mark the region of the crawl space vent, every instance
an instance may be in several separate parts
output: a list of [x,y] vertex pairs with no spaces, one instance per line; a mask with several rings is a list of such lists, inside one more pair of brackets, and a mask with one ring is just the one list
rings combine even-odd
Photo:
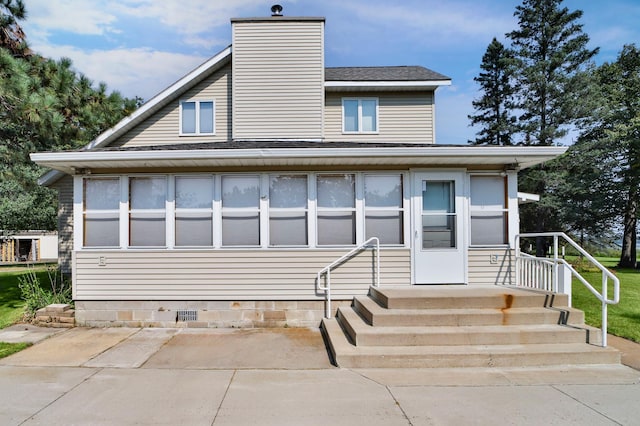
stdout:
[[178,310],[177,313],[177,321],[197,321],[197,310]]

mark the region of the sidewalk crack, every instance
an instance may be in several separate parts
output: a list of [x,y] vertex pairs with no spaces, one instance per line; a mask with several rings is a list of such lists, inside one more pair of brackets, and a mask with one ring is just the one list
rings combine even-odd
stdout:
[[230,387],[234,380],[236,374],[238,370],[233,370],[233,373],[230,379],[224,394],[216,411],[216,414],[214,418],[211,423],[212,426],[214,425],[217,419],[220,412],[222,406],[226,398],[229,391]]

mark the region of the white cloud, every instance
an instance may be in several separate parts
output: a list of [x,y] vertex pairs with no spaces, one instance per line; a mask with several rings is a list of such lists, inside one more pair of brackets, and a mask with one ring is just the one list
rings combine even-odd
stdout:
[[181,0],[130,0],[119,8],[120,12],[132,16],[156,20],[182,34],[197,34],[209,31],[213,27],[229,24],[229,18],[239,14],[244,15],[243,11],[261,5],[265,5],[265,12],[268,11],[265,0],[236,0],[230,1],[194,0],[185,1]]
[[96,83],[105,82],[110,90],[116,90],[128,97],[139,96],[147,100],[161,91],[206,60],[205,57],[167,52],[141,48],[135,49],[117,49],[102,51],[95,50],[91,51],[82,50],[71,46],[40,46],[37,51],[45,56],[54,58],[67,57],[72,59],[75,69],[84,74]]
[[61,30],[81,35],[101,35],[111,32],[118,32],[113,26],[117,18],[114,14],[109,12],[109,7],[92,0],[30,0],[27,5],[28,16],[27,21],[28,25],[38,28],[42,32]]

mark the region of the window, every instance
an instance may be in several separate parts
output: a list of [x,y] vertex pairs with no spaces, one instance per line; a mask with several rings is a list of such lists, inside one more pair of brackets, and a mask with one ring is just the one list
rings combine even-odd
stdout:
[[222,177],[222,246],[260,246],[260,176],[240,176],[228,175]]
[[353,245],[356,241],[355,174],[333,174],[331,175],[318,175],[317,180],[317,245]]
[[455,194],[455,181],[436,181],[424,180],[422,183],[422,249],[429,249],[456,248],[456,227]]
[[213,180],[211,176],[202,177],[198,176],[190,177],[179,176],[175,178],[175,206],[176,210],[175,219],[175,246],[213,246],[213,239],[212,207],[213,203]]
[[167,188],[165,177],[133,177],[129,179],[130,186],[129,191],[130,199],[129,203],[130,211],[129,218],[130,224],[129,245],[142,247],[149,246],[166,246],[166,215],[165,204]]
[[378,130],[378,98],[345,98],[342,100],[343,120],[343,133],[376,133]]
[[471,176],[471,199],[470,203],[471,223],[471,245],[500,245],[507,244],[508,239],[506,195],[506,178],[499,176]]
[[210,100],[200,100],[196,101],[182,101],[180,104],[180,112],[181,122],[180,135],[210,135],[215,133],[214,106],[214,102]]
[[382,175],[365,175],[365,179],[364,183],[365,187],[364,197],[365,201],[365,238],[378,237],[381,244],[403,244],[404,239],[403,222],[403,186],[402,175],[380,174]]
[[278,175],[270,177],[269,190],[269,232],[270,246],[299,246],[308,244],[307,196],[307,175]]
[[86,178],[83,185],[84,201],[83,217],[84,221],[84,235],[83,246],[88,247],[119,247],[119,221],[120,185],[120,178]]

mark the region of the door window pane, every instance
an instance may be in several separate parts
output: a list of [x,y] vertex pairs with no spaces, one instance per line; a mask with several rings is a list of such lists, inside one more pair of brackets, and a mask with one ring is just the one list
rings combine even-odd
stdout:
[[425,181],[422,182],[422,199],[423,203],[422,222],[422,246],[425,249],[438,248],[456,248],[456,225],[455,202],[455,183],[452,181]]

